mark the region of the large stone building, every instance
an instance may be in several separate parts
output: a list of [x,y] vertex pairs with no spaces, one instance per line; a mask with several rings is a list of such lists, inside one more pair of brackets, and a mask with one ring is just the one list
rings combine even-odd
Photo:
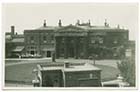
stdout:
[[79,19],[75,25],[69,24],[71,25],[63,26],[60,19],[58,25],[59,26],[47,26],[46,21],[44,21],[44,23],[42,27],[35,29],[24,30],[25,46],[25,56],[32,56],[51,57],[52,53],[55,53],[57,59],[58,58],[88,58],[91,56],[96,56],[99,58],[114,58],[123,57],[125,54],[125,45],[127,45],[128,41],[128,33],[129,31],[125,29],[121,29],[119,26],[119,25],[115,28],[111,28],[107,22],[105,21],[104,25],[102,26],[97,26],[91,25],[90,21],[86,23],[80,23]]
[[43,26],[40,27],[36,29],[32,29],[24,30],[24,35],[20,35],[16,33],[15,34],[15,30],[14,26],[11,26],[11,31],[10,33],[6,33],[6,57],[12,57],[16,55],[16,56],[21,57],[51,57],[53,52],[55,54],[56,58],[91,58],[91,57],[103,59],[108,58],[119,58],[124,56],[127,45],[129,45],[128,30],[120,28],[118,24],[118,26],[114,28],[110,27],[106,20],[103,26],[99,26],[91,25],[90,21],[86,23],[82,23],[78,20],[76,24],[75,25],[69,24],[71,25],[63,26],[60,19],[57,26],[47,26],[46,21],[44,21]]

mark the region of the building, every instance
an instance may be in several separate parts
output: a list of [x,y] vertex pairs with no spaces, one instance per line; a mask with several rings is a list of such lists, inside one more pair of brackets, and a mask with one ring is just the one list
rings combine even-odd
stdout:
[[90,64],[84,64],[72,63],[66,62],[64,63],[57,63],[46,65],[42,64],[44,65],[38,65],[36,71],[36,77],[34,81],[33,79],[34,85],[34,86],[37,85],[35,86],[48,87],[97,87],[101,86],[101,69]]
[[65,26],[63,26],[61,20],[59,20],[58,25],[59,26],[47,26],[46,22],[45,20],[42,27],[36,29],[32,29],[24,30],[24,34],[25,40],[24,38],[25,47],[25,51],[24,55],[28,57],[31,56],[38,57],[36,56],[47,57],[51,57],[53,52],[54,53],[55,53],[56,58],[76,58],[74,59],[83,58],[88,58],[91,56],[98,56],[96,57],[102,59],[113,58],[117,58],[124,57],[125,55],[125,47],[127,44],[129,39],[128,36],[129,31],[125,29],[120,28],[118,24],[118,26],[114,28],[110,27],[106,20],[103,26],[97,26],[91,25],[90,21],[89,21],[86,23],[80,23],[79,19],[75,25],[72,25],[72,24]]
[[15,26],[11,26],[11,32],[6,32],[5,37],[5,57],[8,58],[12,58],[10,57],[16,58],[14,57],[19,57],[23,54],[25,50],[24,49],[24,35],[22,34],[17,34],[17,32],[15,32]]

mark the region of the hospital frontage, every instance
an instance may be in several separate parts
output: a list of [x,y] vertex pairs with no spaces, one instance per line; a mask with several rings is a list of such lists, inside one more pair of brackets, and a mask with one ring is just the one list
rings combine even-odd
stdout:
[[[124,57],[125,55],[125,50],[129,48],[128,43],[129,45],[129,37],[128,39],[129,30],[121,28],[118,24],[116,27],[110,27],[110,26],[105,19],[104,24],[100,26],[92,25],[89,20],[88,22],[84,23],[80,23],[79,19],[75,24],[71,24],[64,26],[63,27],[62,22],[60,19],[58,22],[58,26],[48,26],[46,20],[44,20],[44,22],[42,26],[38,28],[34,29],[26,29],[24,30],[24,34],[20,35],[16,33],[15,32],[15,27],[11,25],[11,32],[7,33],[6,36],[6,57],[11,57],[16,56],[24,58],[33,57],[52,57],[52,54],[55,53],[56,58],[73,58],[77,59],[82,58],[86,59],[91,57],[92,56],[97,57],[101,59],[117,58]],[[12,45],[12,48],[7,47]]]

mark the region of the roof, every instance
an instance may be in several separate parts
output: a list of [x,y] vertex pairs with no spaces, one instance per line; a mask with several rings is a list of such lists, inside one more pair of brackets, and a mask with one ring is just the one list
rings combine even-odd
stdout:
[[59,27],[51,26],[44,26],[46,27],[42,26],[34,30],[54,30]]
[[42,67],[43,70],[62,70],[64,68],[60,67]]
[[16,43],[17,42],[24,43],[24,38],[15,38],[11,41]]
[[24,38],[24,34],[17,34],[13,36],[15,37],[13,38]]
[[11,35],[5,35],[6,40],[7,39],[11,39]]
[[11,32],[6,32],[5,35],[11,35]]
[[26,30],[24,31],[32,32],[33,31],[37,32],[42,31],[47,31],[51,30],[52,31],[53,30],[57,32],[82,32],[93,31],[97,31],[95,30],[100,31],[110,31],[108,32],[112,31],[110,32],[115,31],[121,32],[124,31],[128,31],[126,29],[122,29],[115,27],[114,28],[109,26],[95,26],[81,25],[75,25],[69,24],[71,25],[64,26],[58,27],[60,26],[42,26],[36,29]]
[[93,65],[87,63],[84,65],[76,66],[72,66],[68,68],[64,68],[64,72],[71,72],[84,71],[90,71],[101,70],[101,69]]
[[65,65],[61,66],[48,66],[44,67],[46,66],[41,67],[41,70],[47,71],[48,70],[61,70],[65,72],[73,72],[86,71],[90,71],[101,70],[101,69],[97,67],[90,64],[87,64],[87,63],[83,65],[79,64],[81,65],[71,65],[70,67],[66,68],[63,66]]
[[56,30],[59,32],[66,32],[64,31],[68,32],[72,32],[70,31],[74,32],[76,31],[77,32],[86,31],[88,31],[83,28],[76,26],[72,25],[68,25],[68,26],[61,27],[58,29]]
[[15,52],[21,52],[24,48],[24,46],[18,46],[12,51]]

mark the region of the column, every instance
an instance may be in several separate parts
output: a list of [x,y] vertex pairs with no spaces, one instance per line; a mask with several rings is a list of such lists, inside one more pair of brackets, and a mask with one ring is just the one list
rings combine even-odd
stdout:
[[84,39],[83,43],[84,41],[83,46],[84,58],[87,58],[87,48],[88,42],[87,41],[87,37],[84,37],[83,41]]
[[75,59],[78,59],[78,37],[75,37],[74,40],[74,55]]
[[57,36],[57,39],[55,36],[55,49],[56,57],[58,60],[60,53],[60,44],[59,46],[60,42],[60,40]]
[[64,58],[67,59],[68,58],[67,45],[67,39],[68,38],[64,37]]

